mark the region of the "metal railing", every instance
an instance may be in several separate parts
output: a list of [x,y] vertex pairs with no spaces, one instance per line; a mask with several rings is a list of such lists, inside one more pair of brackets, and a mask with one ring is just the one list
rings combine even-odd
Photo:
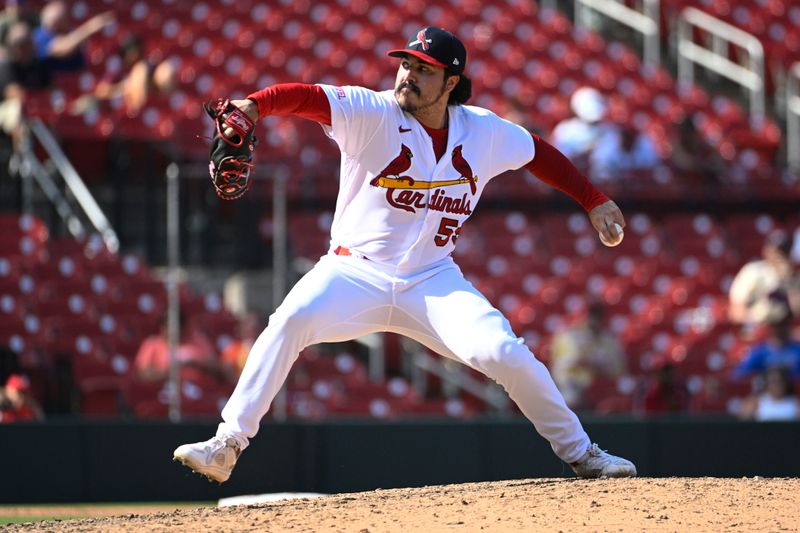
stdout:
[[375,383],[380,383],[386,378],[385,362],[384,335],[379,333],[372,333],[354,340],[368,349],[368,376],[370,380]]
[[786,98],[787,145],[787,159],[789,167],[794,171],[800,171],[800,62],[795,62],[791,67],[787,73]]
[[409,340],[403,339],[403,347],[410,353],[412,365],[411,370],[411,383],[418,392],[424,392],[425,373],[429,373],[436,376],[442,380],[444,384],[453,387],[457,390],[462,390],[482,400],[496,411],[501,413],[509,411],[509,398],[499,385],[491,383],[482,382],[464,373],[465,368],[462,364],[453,362],[454,366],[452,369],[448,364],[450,360],[431,356],[417,344]]
[[[119,240],[111,225],[78,173],[72,165],[49,130],[41,120],[33,119],[28,124],[32,136],[24,142],[19,155],[22,159],[20,169],[22,177],[35,180],[64,222],[69,233],[77,238],[84,237],[88,232],[84,223],[69,198],[61,189],[52,176],[57,172],[63,180],[65,187],[95,231],[99,234],[110,251],[116,253],[119,249]],[[50,165],[45,166],[36,155],[33,149],[33,137],[37,140],[49,158]],[[26,204],[30,204],[30,199],[26,199]],[[30,187],[26,188],[30,195]]]
[[169,419],[173,422],[179,422],[181,418],[181,394],[180,363],[177,353],[181,335],[180,316],[179,274],[180,258],[180,203],[179,199],[180,189],[180,173],[178,165],[173,162],[166,168],[167,196],[167,244],[168,270],[165,282],[167,297],[167,334],[169,358],[169,369],[168,378],[170,385],[169,390]]
[[[694,70],[696,63],[748,89],[750,93],[750,122],[752,127],[758,127],[762,124],[765,115],[764,62],[764,48],[755,36],[728,24],[721,20],[695,8],[687,7],[681,13],[678,23],[678,81],[683,86],[687,86],[694,82]],[[740,65],[728,57],[729,43],[747,51],[747,66]],[[693,33],[695,27],[711,35],[710,48],[694,42]]]
[[659,26],[660,14],[660,0],[642,0],[642,11],[635,10],[613,0],[575,0],[574,9],[575,27],[586,27],[588,10],[592,9],[603,15],[629,27],[643,35],[643,62],[649,65],[656,66],[660,65],[660,30]]

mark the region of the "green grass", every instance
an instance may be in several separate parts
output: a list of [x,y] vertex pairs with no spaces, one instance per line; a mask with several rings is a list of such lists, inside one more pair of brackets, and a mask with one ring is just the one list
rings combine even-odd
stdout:
[[0,516],[0,526],[24,523],[30,523],[42,521],[59,520],[64,520],[85,518],[88,516],[72,516],[60,515],[54,516],[48,515],[38,516],[35,515],[31,516],[5,517]]
[[[171,511],[177,508],[191,508],[213,506],[217,505],[217,501],[202,501],[198,502],[127,502],[105,503],[23,504],[0,504],[0,526],[13,524],[55,520],[65,520],[98,517],[97,513],[93,513],[88,509],[118,508],[120,512],[114,514],[131,514],[129,513],[143,514],[142,508],[150,508],[149,512],[162,512]],[[15,516],[11,514],[15,509],[24,508],[35,512],[24,516]],[[125,507],[132,509],[128,513],[124,511]],[[55,512],[58,508],[63,512]]]

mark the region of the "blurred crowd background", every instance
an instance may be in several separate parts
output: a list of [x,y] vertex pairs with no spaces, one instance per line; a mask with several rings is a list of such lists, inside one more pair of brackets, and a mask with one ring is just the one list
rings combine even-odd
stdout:
[[[800,1],[661,0],[657,14],[660,55],[643,61],[641,36],[593,11],[576,27],[573,1],[455,0],[440,3],[351,0],[221,0],[51,1],[8,0],[0,15],[0,343],[0,423],[64,416],[167,418],[171,388],[166,330],[167,167],[174,162],[179,170],[180,298],[179,389],[184,417],[216,417],[285,283],[290,286],[326,251],[337,187],[339,152],[313,122],[270,116],[259,125],[258,172],[254,187],[242,201],[220,203],[207,180],[208,125],[200,104],[215,97],[240,97],[270,84],[295,81],[392,89],[396,64],[384,54],[422,25],[437,25],[455,32],[467,45],[473,100],[549,139],[624,209],[628,224],[623,244],[607,250],[577,205],[523,170],[495,178],[460,238],[454,255],[469,279],[504,312],[517,332],[549,368],[569,403],[582,413],[737,417],[754,420],[800,420],[800,174],[790,163],[800,147],[788,145],[792,85],[800,56]],[[388,334],[378,338],[309,348],[302,354],[272,415],[303,418],[440,416],[462,418],[516,411],[480,374],[432,357],[424,348]],[[698,68],[691,83],[677,78],[679,21],[689,6],[754,36],[766,51],[764,116],[754,114],[747,92],[721,75]],[[46,129],[113,229],[114,240],[80,223],[79,194],[40,131]],[[280,284],[271,276],[276,239],[283,236],[275,200],[286,206],[287,275]],[[748,54],[729,45],[715,48],[735,65],[748,65]],[[712,36],[695,27],[692,38],[711,47]],[[641,10],[640,1],[620,3]]]

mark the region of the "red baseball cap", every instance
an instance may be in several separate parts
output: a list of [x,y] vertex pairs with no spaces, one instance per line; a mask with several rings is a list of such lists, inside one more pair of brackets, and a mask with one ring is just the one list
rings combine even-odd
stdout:
[[406,55],[411,55],[425,62],[441,68],[447,68],[458,74],[463,72],[466,62],[466,50],[462,42],[449,31],[435,27],[425,27],[418,31],[409,41],[405,48],[391,50],[386,54],[393,57],[402,57]]
[[6,383],[6,387],[19,391],[28,391],[30,388],[30,381],[26,376],[18,374],[11,374]]

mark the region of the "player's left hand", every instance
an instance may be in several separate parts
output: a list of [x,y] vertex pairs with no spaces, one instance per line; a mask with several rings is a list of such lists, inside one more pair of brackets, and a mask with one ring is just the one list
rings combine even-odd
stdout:
[[[258,105],[253,100],[247,99],[242,100],[230,100],[231,104],[243,111],[255,124],[259,117]],[[232,127],[227,127],[221,132],[225,137],[229,139],[237,134]]]
[[626,224],[623,215],[621,211],[614,201],[610,200],[593,208],[588,214],[590,220],[595,229],[609,242],[616,242],[619,236],[617,230],[614,226],[615,222],[624,228]]
[[[252,184],[251,173],[253,166],[252,161],[257,140],[254,134],[255,124],[242,109],[233,104],[230,100],[220,98],[204,104],[204,108],[214,122],[216,133],[211,142],[209,169],[210,176],[217,195],[224,200],[234,200],[245,194]],[[234,133],[228,134],[228,129]]]

